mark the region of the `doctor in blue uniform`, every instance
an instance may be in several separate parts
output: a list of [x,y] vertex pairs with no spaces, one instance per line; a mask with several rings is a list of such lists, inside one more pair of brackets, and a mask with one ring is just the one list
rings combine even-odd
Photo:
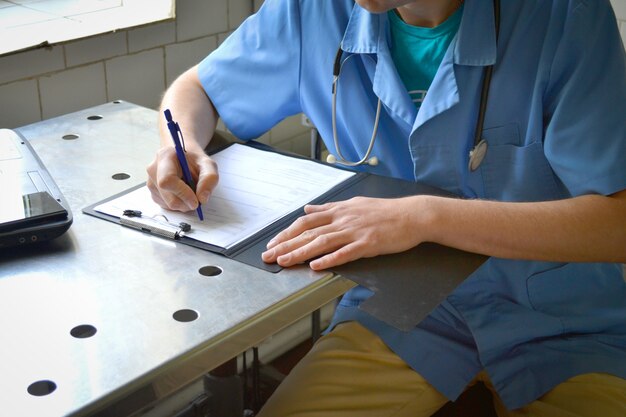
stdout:
[[[624,49],[609,0],[501,0],[356,0],[269,0],[208,57],[177,79],[164,96],[163,105],[172,109],[184,131],[190,163],[198,184],[196,194],[182,182],[166,127],[161,126],[163,146],[148,169],[152,197],[166,208],[187,211],[208,200],[218,180],[218,168],[204,152],[219,118],[239,139],[255,139],[288,116],[304,112],[317,128],[334,160],[368,172],[421,182],[453,192],[463,199],[422,196],[393,199],[360,198],[306,208],[307,214],[275,237],[262,258],[286,267],[313,259],[309,267],[320,271],[358,258],[403,251],[428,240],[491,257],[410,333],[399,331],[357,309],[370,292],[358,286],[343,297],[329,331],[292,372],[262,410],[262,416],[427,416],[480,380],[492,390],[498,415],[583,416],[626,416],[626,288],[620,262],[626,262],[626,70]],[[487,77],[488,96],[481,101]]]

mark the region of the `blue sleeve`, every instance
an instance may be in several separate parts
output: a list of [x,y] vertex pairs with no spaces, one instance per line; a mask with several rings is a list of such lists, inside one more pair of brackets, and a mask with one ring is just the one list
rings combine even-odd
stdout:
[[626,188],[626,57],[614,14],[608,0],[598,0],[590,1],[574,0],[569,2],[568,16],[563,27],[562,36],[554,57],[544,98],[546,105],[546,130],[544,140],[544,151],[554,171],[573,196],[585,194],[611,194]]
[[286,117],[300,112],[299,89],[301,37],[300,28],[300,16],[298,0],[266,0],[258,12],[245,20],[239,28],[225,40],[223,44],[200,63],[198,69],[198,75],[203,87],[213,103],[226,126],[235,136],[245,140],[258,137]]

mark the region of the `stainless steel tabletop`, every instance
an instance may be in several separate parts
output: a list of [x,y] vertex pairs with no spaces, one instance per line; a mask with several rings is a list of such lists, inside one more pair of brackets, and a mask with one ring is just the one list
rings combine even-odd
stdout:
[[[26,126],[18,129],[31,143],[63,192],[73,211],[74,223],[66,234],[49,243],[3,251],[0,255],[0,416],[124,415],[138,402],[148,404],[164,397],[338,296],[355,284],[331,274],[316,273],[304,266],[271,273],[230,260],[222,256],[123,227],[82,213],[82,208],[146,181],[145,167],[152,160],[158,146],[157,112],[125,102],[114,102]],[[216,266],[222,271],[219,275],[202,274],[207,266]]]

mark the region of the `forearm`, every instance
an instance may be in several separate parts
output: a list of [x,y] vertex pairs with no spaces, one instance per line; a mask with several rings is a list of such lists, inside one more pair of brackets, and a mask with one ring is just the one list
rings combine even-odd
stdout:
[[[160,108],[158,119],[161,146],[155,158],[147,167],[148,178],[147,185],[155,202],[167,209],[182,211],[194,210],[201,204],[206,203],[218,181],[218,171],[216,165],[204,151],[214,133],[218,118],[217,112],[201,85],[195,67],[187,71],[177,78],[164,95]],[[195,183],[195,188],[181,179],[181,167],[162,111],[169,108],[173,117],[178,123],[183,136],[187,162]]]
[[174,118],[179,124],[185,140],[185,145],[188,150],[203,150],[208,144],[215,130],[218,119],[217,113],[213,105],[201,86],[196,74],[196,68],[194,67],[184,73],[174,81],[164,95],[160,108],[159,123],[161,142],[163,146],[173,145],[164,117],[162,115],[164,109],[171,109]]
[[588,195],[564,200],[533,203],[512,203],[478,200],[449,199],[427,196],[423,201],[426,215],[418,218],[416,212],[416,222],[424,222],[426,240],[477,253],[504,258],[581,262],[605,261],[610,262],[626,262],[626,190],[612,196]]

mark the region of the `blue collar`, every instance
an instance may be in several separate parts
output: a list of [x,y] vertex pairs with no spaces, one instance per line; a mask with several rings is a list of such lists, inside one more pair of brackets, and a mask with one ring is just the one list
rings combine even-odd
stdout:
[[381,31],[385,27],[386,17],[384,14],[373,14],[367,11],[355,3],[341,43],[342,49],[349,53],[360,53],[377,54],[380,50],[379,42],[387,39]]
[[[458,103],[459,99],[458,88],[454,72],[453,65],[470,66],[485,66],[494,64],[496,60],[495,20],[492,0],[466,0],[459,30],[451,45],[452,50],[448,51],[432,84],[431,89],[418,114],[408,95],[398,95],[397,92],[405,88],[396,72],[389,49],[391,39],[387,13],[372,14],[355,3],[340,46],[345,52],[357,54],[375,54],[377,62],[373,81],[373,90],[389,110],[403,119],[407,124],[412,125],[413,132],[428,120]],[[431,103],[429,96],[437,97],[437,101]]]
[[[485,66],[494,64],[496,60],[496,50],[495,23],[493,5],[492,1],[478,0],[465,0],[463,15],[454,49],[453,64],[473,66]],[[378,14],[372,14],[355,3],[343,37],[341,46],[344,51],[351,53],[366,53],[377,54],[381,48],[381,42],[388,42],[389,38],[386,13]]]

